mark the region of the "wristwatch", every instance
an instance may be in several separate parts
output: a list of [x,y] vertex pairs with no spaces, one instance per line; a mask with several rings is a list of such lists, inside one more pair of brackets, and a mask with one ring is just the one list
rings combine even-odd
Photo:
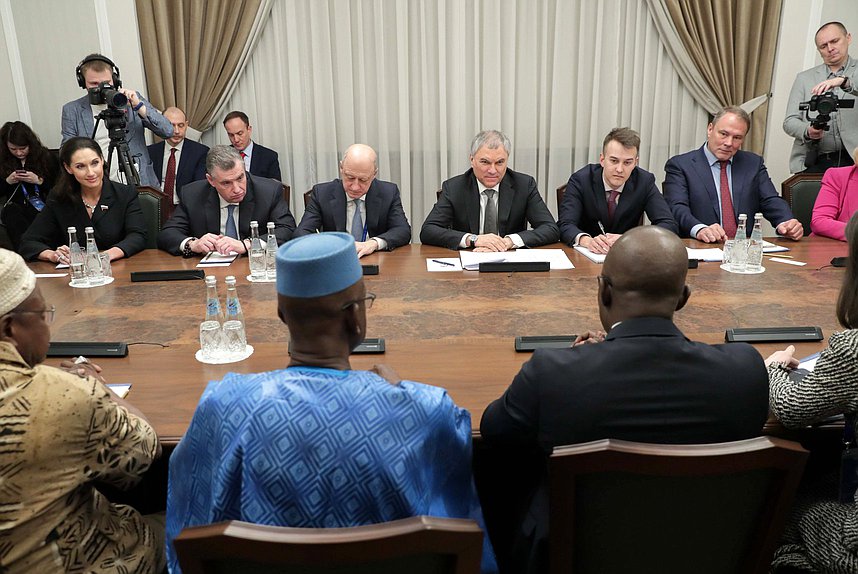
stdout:
[[193,256],[193,252],[191,249],[191,243],[198,239],[195,237],[190,237],[185,243],[182,252],[182,256],[185,258],[189,258]]
[[476,247],[476,243],[478,236],[475,234],[470,234],[468,237],[468,244],[470,248],[474,248]]
[[842,76],[843,78],[843,82],[840,87],[844,92],[851,92],[852,87],[851,86],[850,78],[847,76]]

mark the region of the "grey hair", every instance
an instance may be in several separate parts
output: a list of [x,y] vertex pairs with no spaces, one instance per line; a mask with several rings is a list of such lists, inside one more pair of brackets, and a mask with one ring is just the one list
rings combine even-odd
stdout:
[[747,131],[750,131],[751,125],[751,119],[749,114],[745,110],[738,106],[727,106],[718,111],[714,116],[711,122],[711,125],[716,125],[719,120],[727,114],[733,114],[746,123]]
[[472,141],[470,149],[470,156],[474,156],[479,149],[485,146],[489,149],[496,149],[502,146],[509,156],[511,149],[511,144],[509,138],[501,132],[496,130],[484,130],[477,134]]
[[211,148],[206,157],[206,172],[211,176],[215,167],[224,171],[233,169],[237,162],[243,162],[240,152],[233,147],[228,145],[216,145]]

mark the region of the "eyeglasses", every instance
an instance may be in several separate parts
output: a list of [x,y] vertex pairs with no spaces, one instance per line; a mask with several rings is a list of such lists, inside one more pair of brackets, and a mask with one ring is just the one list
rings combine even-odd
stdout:
[[55,316],[56,309],[54,305],[51,305],[50,307],[43,310],[33,310],[11,311],[7,314],[38,314],[42,315],[42,317],[46,324],[50,325],[53,321]]
[[347,302],[341,308],[341,310],[345,310],[351,306],[364,302],[366,309],[371,309],[373,303],[376,298],[376,294],[368,292],[365,297]]

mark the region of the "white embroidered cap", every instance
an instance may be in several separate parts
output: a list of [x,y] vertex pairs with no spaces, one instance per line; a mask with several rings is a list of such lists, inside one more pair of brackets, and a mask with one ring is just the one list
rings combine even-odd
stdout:
[[34,273],[26,264],[22,257],[16,253],[5,249],[0,249],[0,315],[3,315],[14,309],[21,303],[34,291],[36,284],[36,278]]

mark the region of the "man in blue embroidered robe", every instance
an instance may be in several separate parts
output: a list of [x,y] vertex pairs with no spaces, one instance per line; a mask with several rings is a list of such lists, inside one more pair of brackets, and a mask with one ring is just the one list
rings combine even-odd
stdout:
[[[349,354],[366,336],[366,311],[376,296],[366,291],[352,236],[341,233],[321,233],[298,238],[281,246],[277,255],[278,314],[288,327],[291,336],[289,368],[256,374],[228,374],[223,380],[211,382],[203,394],[188,430],[171,457],[167,514],[168,558],[171,572],[180,572],[171,542],[184,527],[234,519],[263,524],[302,527],[341,527],[377,523],[417,515],[482,519],[471,473],[471,424],[469,412],[457,407],[443,389],[399,379],[390,368],[379,364],[372,372],[350,370]],[[494,557],[486,537],[482,571],[495,571]]]

